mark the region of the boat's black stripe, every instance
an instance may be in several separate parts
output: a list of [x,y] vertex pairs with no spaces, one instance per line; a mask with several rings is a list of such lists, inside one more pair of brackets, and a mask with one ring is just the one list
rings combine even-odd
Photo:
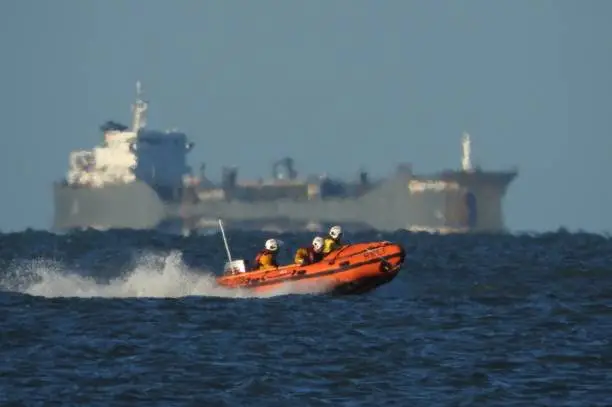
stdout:
[[387,260],[397,257],[401,257],[402,252],[397,253],[385,256],[377,256],[371,259],[357,263],[351,264],[347,266],[342,266],[329,270],[313,273],[306,274],[305,270],[294,270],[293,273],[302,271],[304,274],[292,274],[286,277],[273,278],[273,279],[261,281],[260,278],[252,279],[247,277],[249,272],[245,273],[246,282],[239,285],[248,288],[253,288],[282,283],[321,277],[337,273],[346,271],[366,265],[380,262],[382,259]]

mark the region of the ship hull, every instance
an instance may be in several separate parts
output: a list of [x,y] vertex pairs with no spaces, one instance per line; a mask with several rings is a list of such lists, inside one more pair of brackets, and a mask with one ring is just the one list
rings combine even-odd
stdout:
[[114,229],[124,228],[131,229],[156,229],[166,217],[164,205],[155,192],[145,183],[137,181],[132,183],[107,186],[96,188],[74,187],[61,183],[54,184],[54,213],[53,230],[60,231],[83,228]]
[[205,202],[193,205],[176,206],[174,211],[185,219],[193,230],[214,224],[218,218],[223,218],[228,227],[244,229],[247,224],[250,228],[287,230],[302,229],[325,229],[331,224],[340,223],[352,229],[374,229],[382,231],[393,231],[401,229],[442,233],[491,232],[506,232],[502,204],[507,185],[514,177],[510,174],[481,182],[477,178],[461,180],[465,184],[454,189],[414,191],[409,190],[409,178],[397,177],[390,179],[358,198],[302,200],[277,200],[265,202],[228,201],[222,200]]
[[514,173],[503,173],[493,177],[488,173],[465,176],[458,173],[450,173],[444,176],[447,180],[459,182],[462,186],[448,190],[429,190],[409,191],[409,179],[402,177],[391,178],[358,198],[298,200],[282,200],[251,202],[232,200],[212,200],[195,203],[164,203],[152,188],[140,181],[125,185],[109,186],[97,189],[75,188],[65,185],[55,184],[55,209],[54,230],[61,230],[92,227],[103,228],[158,229],[169,222],[179,220],[181,225],[178,229],[201,230],[215,228],[217,219],[223,218],[228,228],[277,231],[324,230],[331,224],[339,223],[352,230],[367,229],[390,231],[402,229],[443,233],[488,232],[502,232],[506,230],[503,217],[502,202],[507,186],[514,177]]

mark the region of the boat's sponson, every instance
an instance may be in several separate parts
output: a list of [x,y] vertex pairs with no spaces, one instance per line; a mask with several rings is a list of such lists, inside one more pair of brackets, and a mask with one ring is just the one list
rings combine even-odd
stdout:
[[279,288],[284,285],[290,284],[297,288],[302,287],[318,291],[323,291],[343,294],[367,292],[394,279],[403,265],[405,254],[404,250],[400,245],[389,242],[370,242],[347,245],[327,256],[320,262],[305,266],[294,264],[288,265],[273,269],[253,271],[220,277],[216,280],[219,285],[229,288],[244,288],[257,292],[269,291]]

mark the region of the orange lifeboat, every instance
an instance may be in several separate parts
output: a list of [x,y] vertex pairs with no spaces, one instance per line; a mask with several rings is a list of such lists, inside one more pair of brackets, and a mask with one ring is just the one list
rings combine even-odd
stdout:
[[358,294],[368,292],[393,280],[403,265],[405,257],[405,251],[402,246],[387,241],[379,242],[358,243],[346,245],[323,258],[320,262],[304,266],[293,264],[265,270],[247,271],[243,260],[230,261],[226,266],[225,275],[217,278],[217,283],[225,288],[246,289],[258,293],[262,293],[278,289],[285,285],[289,284],[298,291],[303,287],[306,291],[312,289],[318,292],[327,292],[335,294]]

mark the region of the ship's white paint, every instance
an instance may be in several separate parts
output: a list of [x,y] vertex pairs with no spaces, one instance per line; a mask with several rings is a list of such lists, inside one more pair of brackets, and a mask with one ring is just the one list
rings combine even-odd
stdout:
[[137,82],[137,98],[135,103],[132,107],[132,128],[127,130],[109,130],[104,133],[104,144],[96,147],[89,151],[75,151],[70,154],[70,166],[66,179],[68,184],[88,187],[99,188],[114,184],[129,184],[138,179],[143,181],[150,185],[177,188],[182,187],[185,177],[192,171],[187,164],[187,153],[194,147],[183,132],[175,131],[160,131],[146,129],[146,113],[148,109],[148,102],[142,99],[140,82]]
[[428,181],[416,180],[410,180],[408,183],[408,187],[409,191],[413,194],[421,193],[427,191],[435,191],[439,192],[449,190],[458,190],[460,187],[458,183],[450,181],[446,181],[432,180]]

